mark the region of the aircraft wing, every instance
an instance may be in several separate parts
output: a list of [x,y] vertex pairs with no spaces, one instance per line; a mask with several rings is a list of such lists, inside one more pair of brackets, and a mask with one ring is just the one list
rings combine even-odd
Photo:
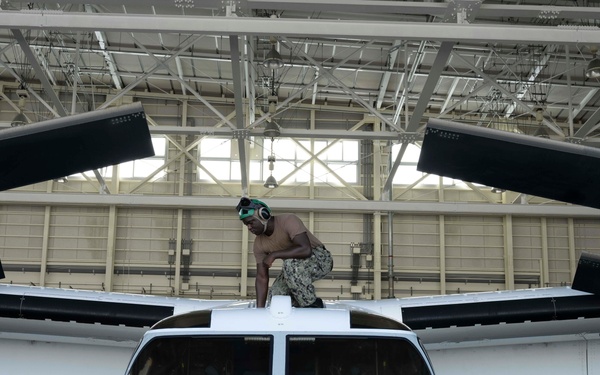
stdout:
[[600,208],[600,176],[597,172],[600,168],[600,149],[576,144],[492,129],[466,125],[445,120],[429,119],[426,128],[420,156],[416,169],[420,171],[482,184],[489,186],[595,208]]
[[[600,287],[597,283],[597,269],[600,264],[600,256],[582,253],[572,287],[546,288],[421,297],[375,300],[358,300],[326,301],[326,308],[359,309],[371,311],[403,322],[420,335],[427,342],[434,342],[438,334],[447,339],[449,334],[456,331],[459,336],[458,327],[478,331],[476,336],[484,338],[485,333],[506,336],[507,332],[504,328],[521,324],[542,323],[551,327],[558,333],[571,329],[574,333],[587,326],[582,322],[589,321],[600,327]],[[36,321],[77,323],[83,328],[89,325],[138,328],[136,335],[140,335],[153,324],[166,317],[192,311],[219,308],[246,308],[255,306],[253,300],[210,300],[103,292],[0,284],[0,332],[12,325],[14,321]],[[495,334],[493,327],[504,327]],[[519,335],[528,334],[522,330],[515,330]],[[546,329],[544,335],[552,331]]]
[[[593,355],[600,331],[600,297],[591,292],[574,288],[594,290],[587,281],[597,273],[600,257],[582,254],[572,288],[564,287],[376,300],[325,301],[327,309],[340,313],[340,309],[373,312],[402,321],[416,333],[433,360],[434,367],[455,373],[463,373],[463,361],[468,361],[471,373],[487,373],[493,357],[494,363],[510,360],[527,369],[540,365],[539,355],[553,349],[562,369],[594,364],[581,355],[581,349]],[[47,369],[68,373],[80,373],[92,361],[95,374],[122,374],[142,337],[155,322],[165,317],[196,310],[236,310],[236,323],[252,325],[252,317],[256,310],[253,300],[207,300],[60,289],[0,284],[0,347],[4,348],[0,357],[0,362],[19,370],[36,367],[23,362],[34,356],[44,363]],[[72,366],[72,372],[65,363],[71,364],[76,353],[83,353],[86,365]],[[314,321],[295,321],[295,326],[305,324],[308,331],[314,326]],[[315,317],[309,314],[296,314],[297,317]],[[245,310],[249,319],[244,322]],[[553,365],[544,364],[543,369]]]
[[0,172],[0,191],[14,188],[99,168],[155,155],[144,111],[141,103],[136,103],[79,114],[0,130],[0,158],[2,165]]

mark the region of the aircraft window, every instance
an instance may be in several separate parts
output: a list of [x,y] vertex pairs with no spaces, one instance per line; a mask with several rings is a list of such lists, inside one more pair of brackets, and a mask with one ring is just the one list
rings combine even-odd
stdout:
[[351,311],[350,316],[350,320],[351,328],[364,328],[385,329],[389,329],[404,330],[408,331],[411,329],[403,323],[397,321],[386,317],[375,314],[359,311]]
[[193,327],[197,328],[202,327],[206,328],[210,327],[212,313],[211,310],[202,310],[198,311],[194,311],[183,314],[170,316],[156,323],[151,329],[177,328],[188,328]]
[[270,375],[272,359],[272,336],[202,336],[200,337],[162,337],[154,339],[147,344],[135,359],[128,375],[260,375]]
[[385,337],[327,336],[292,336],[288,338],[287,353],[287,366],[286,375],[432,375],[427,364],[427,360],[410,341],[400,338]]

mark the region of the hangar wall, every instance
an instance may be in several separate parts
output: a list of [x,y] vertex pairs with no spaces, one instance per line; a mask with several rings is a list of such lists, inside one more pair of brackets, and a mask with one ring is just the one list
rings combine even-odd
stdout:
[[[199,298],[253,298],[253,274],[255,267],[251,250],[252,236],[247,234],[232,210],[210,210],[199,208],[191,211],[189,262],[182,258],[177,268],[174,252],[186,250],[175,245],[178,230],[178,210],[137,207],[129,208],[69,206],[1,205],[0,210],[0,257],[7,272],[4,282],[30,285],[166,295],[175,294]],[[393,218],[393,257],[388,257],[387,215],[382,215],[379,270],[384,280],[380,291],[383,298],[388,297],[388,266],[393,262],[393,294],[397,297],[567,285],[571,283],[580,251],[599,252],[600,223],[596,219],[559,217],[548,218],[488,215],[482,216],[395,214]],[[364,214],[316,212],[298,214],[333,253],[335,265],[331,276],[316,283],[320,294],[329,299],[370,299],[374,294],[373,274],[377,253],[362,244]],[[359,270],[353,275],[353,261]]]
[[[437,183],[394,184],[390,193],[394,202],[431,204],[453,202],[463,205],[482,204],[491,207],[485,214],[425,214],[417,210],[403,214],[335,212],[316,209],[297,213],[333,253],[335,266],[331,276],[316,283],[320,294],[329,299],[362,299],[473,292],[571,284],[580,251],[600,252],[600,222],[594,217],[560,215],[548,216],[499,214],[496,207],[514,205],[537,207],[543,205],[568,206],[536,197],[525,197],[514,192],[494,193],[487,188],[470,184],[447,183],[440,177]],[[7,272],[4,282],[31,285],[208,298],[253,298],[255,264],[251,252],[252,238],[236,218],[234,210],[197,207],[190,209],[155,207],[140,205],[117,206],[106,204],[64,203],[58,199],[50,204],[14,203],[9,200],[0,203],[0,258]],[[203,153],[194,143],[207,134],[173,135],[159,134],[167,139],[158,161],[163,176],[120,178],[118,166],[104,176],[112,195],[148,196],[158,201],[165,197],[213,198],[234,197],[240,192],[239,180],[207,181],[198,178],[199,168],[193,163]],[[317,202],[322,199],[339,200],[340,207],[362,194],[379,202],[392,157],[390,142],[366,139],[360,144],[366,155],[359,154],[357,183],[343,185],[314,180],[306,183],[289,183],[269,191],[258,181],[250,181],[249,194],[264,200],[286,198]],[[179,130],[185,125],[218,128],[220,120],[204,106],[187,101],[134,98],[141,101],[151,124]],[[345,128],[352,124],[369,124],[371,131],[379,126],[377,119],[354,110],[332,106],[317,110],[310,106],[299,109],[290,119],[301,129],[322,126],[328,129]],[[98,196],[99,182],[90,175],[65,181],[49,181],[11,190],[16,194],[54,194]],[[266,164],[262,151],[267,141],[262,137],[255,137],[250,157],[253,162]],[[234,106],[225,99],[213,98],[217,109],[223,113],[233,113]],[[236,139],[226,139],[232,151],[224,160],[236,161]],[[414,164],[400,166],[400,173],[414,172]],[[191,145],[189,155],[181,154],[180,146]]]

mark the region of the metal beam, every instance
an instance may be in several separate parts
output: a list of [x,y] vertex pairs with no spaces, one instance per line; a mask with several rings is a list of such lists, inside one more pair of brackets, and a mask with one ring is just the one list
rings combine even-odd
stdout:
[[[229,56],[210,53],[199,53],[195,51],[193,55],[182,55],[181,58],[186,60],[203,62],[207,61],[216,62],[230,62]],[[359,64],[350,62],[338,68],[340,70],[350,70],[362,72],[367,72],[380,73],[387,70],[383,70],[379,67],[372,66],[368,64]],[[108,46],[107,49],[113,56],[117,55],[134,56],[146,56],[146,54],[133,47],[112,47]],[[183,77],[185,81],[202,83],[206,82],[219,83],[230,82],[223,78],[209,78],[195,77],[192,75]],[[544,80],[544,83],[550,86],[556,87],[557,85],[566,86],[566,80],[563,75],[559,75]],[[81,53],[85,53],[102,54],[101,50],[92,46],[80,47]],[[465,78],[462,72],[445,71],[443,76],[447,78]],[[167,58],[170,54],[155,48],[150,48],[156,57]],[[120,71],[120,77],[137,79],[139,74]],[[574,82],[573,88],[591,89],[590,85],[583,82]],[[106,74],[105,70],[86,68],[85,72],[91,74]],[[517,78],[497,78],[502,82],[510,83],[521,82]],[[63,44],[60,48],[61,51],[66,51],[75,52],[76,47],[67,46]],[[38,47],[47,47],[38,41],[30,41],[29,45],[36,48]],[[308,67],[309,65],[297,60],[292,63],[294,67]],[[62,72],[62,67],[56,66],[51,66],[48,68],[52,71]],[[170,79],[170,76],[155,75],[155,79]],[[1,48],[12,45],[0,41]],[[425,76],[427,72],[416,72],[416,76]],[[15,64],[8,63],[7,68],[16,68]],[[482,54],[487,47],[481,47]],[[478,80],[478,78],[471,77],[470,79]],[[304,41],[301,44],[309,44]],[[581,61],[586,62],[582,57]],[[555,56],[559,57],[560,53]],[[490,54],[494,53],[490,50]],[[285,84],[281,87],[286,87]]]
[[[99,31],[95,31],[95,35],[98,41],[101,50],[110,73],[112,79],[116,89],[121,90],[122,88],[121,81],[117,73],[116,65],[113,58],[111,54],[107,49],[107,38],[104,32]],[[85,3],[85,9],[87,13],[94,13],[94,10],[91,5]]]
[[457,101],[449,107],[448,107],[441,111],[437,118],[439,118],[458,107],[472,98],[480,91],[484,88],[489,87],[490,83],[488,82],[482,82],[482,84],[476,87],[470,92],[465,96],[460,98],[461,99]]
[[[522,101],[514,94],[498,83],[491,77],[478,68],[469,61],[459,54],[455,52],[454,56],[458,58],[471,68],[475,73],[482,77],[485,81],[490,83],[493,86],[515,102],[523,107],[525,111],[535,117],[535,112],[532,108]],[[558,135],[564,137],[564,133],[560,127],[544,118],[542,122],[545,125]]]
[[[297,50],[296,52],[313,65],[322,73],[326,76],[355,100],[368,111],[380,119],[391,127],[397,129],[397,126],[391,122],[391,120],[384,116],[378,111],[369,103],[368,103],[355,93],[349,88],[329,70],[325,68],[302,50]],[[288,39],[284,38],[284,39],[289,45],[293,45]]]
[[453,96],[454,96],[454,92],[460,80],[457,76],[456,78],[453,79],[451,86],[446,95],[446,99],[445,99],[440,111],[440,113],[444,113]]
[[588,119],[577,131],[574,135],[575,138],[583,138],[597,127],[599,122],[600,122],[600,108],[598,108]]
[[214,113],[229,126],[233,129],[236,127],[219,111],[209,102],[203,97],[186,82],[179,77],[167,64],[166,62],[157,57],[144,46],[141,44],[132,36],[132,37],[137,43],[139,48],[143,50],[151,57],[155,59],[157,63],[163,67],[170,75],[180,82],[182,86],[186,87],[192,94],[195,97]]
[[[542,71],[547,65],[551,57],[551,53],[554,53],[557,49],[557,44],[548,46],[542,57],[536,61],[534,65],[529,72],[526,80],[518,84],[516,91],[516,97],[519,99],[523,99],[528,92],[531,87],[535,85],[539,75]],[[513,114],[517,107],[517,103],[513,102],[504,113],[504,118],[509,118]]]
[[331,20],[318,19],[250,18],[231,18],[136,14],[92,14],[73,12],[65,13],[5,11],[0,13],[0,28],[15,29],[45,29],[94,32],[99,30],[117,32],[163,32],[192,34],[251,35],[280,35],[306,37],[313,36],[335,38],[383,39],[388,40],[429,40],[463,42],[468,41],[485,43],[493,40],[498,43],[504,42],[527,43],[549,43],[578,45],[587,44],[596,44],[600,37],[600,29],[587,27],[524,26],[513,25],[508,29],[505,24],[462,24],[372,21],[350,20],[336,20],[333,28]]
[[[282,211],[297,212],[315,211],[320,212],[346,212],[367,213],[384,212],[407,213],[423,215],[433,214],[466,215],[470,214],[479,215],[505,215],[555,217],[589,217],[596,218],[600,216],[600,210],[587,207],[572,205],[533,205],[458,203],[454,202],[442,203],[398,201],[346,200],[312,200],[292,198],[268,198],[269,207]],[[33,193],[14,191],[0,192],[0,204],[53,205],[79,205],[105,207],[112,205],[124,207],[144,207],[198,209],[200,207],[207,209],[232,209],[238,202],[240,198],[232,197],[168,196],[142,195],[117,195],[55,193]]]
[[419,96],[419,99],[412,114],[406,130],[409,132],[415,131],[418,127],[422,117],[429,103],[432,94],[438,82],[442,72],[446,65],[455,44],[454,42],[443,42],[439,49],[424,86],[423,87]]
[[[323,130],[315,129],[303,129],[281,128],[281,133],[280,137],[287,138],[322,139],[331,139],[380,140],[399,141],[402,133],[390,131],[355,131],[327,129]],[[234,138],[236,131],[230,128],[222,127],[193,127],[159,126],[151,126],[149,129],[151,134],[183,135],[183,134],[225,137]],[[245,130],[248,136],[263,136],[263,128],[255,128],[250,130]],[[415,135],[416,140],[421,140],[422,136]]]
[[584,97],[579,103],[576,108],[573,108],[573,118],[574,118],[584,109],[594,96],[598,93],[599,89],[597,88],[593,88],[588,91],[588,92]]
[[[317,0],[247,0],[248,6],[255,9],[271,9],[304,11],[308,9],[314,12],[337,12],[367,14],[399,14],[429,16],[443,16],[447,13],[447,9],[455,4],[455,1],[439,2],[396,1],[330,0],[325,1]],[[477,12],[478,17],[504,18],[508,17],[516,19],[520,17],[546,19],[560,18],[577,20],[584,19],[595,19],[600,18],[600,8],[594,7],[551,6],[510,4],[481,4]]]
[[[409,133],[416,131],[424,114],[434,90],[453,50],[455,42],[443,42],[439,49],[427,79],[421,91],[418,102],[413,111],[406,129]],[[401,149],[393,163],[386,180],[382,197],[385,199],[390,199],[391,195],[393,180],[407,147],[407,142],[403,142]]]
[[[236,117],[235,115],[237,129],[241,131],[245,126],[244,121],[243,96],[243,85],[241,79],[241,74],[240,53],[238,40],[238,36],[234,35],[229,38],[231,54],[232,75],[234,90],[234,96]],[[242,196],[247,196],[248,194],[249,181],[248,176],[248,162],[246,156],[245,137],[238,137],[238,151],[240,163]]]
[[[147,77],[152,75],[156,71],[160,68],[164,66],[171,60],[178,57],[182,53],[195,43],[195,42],[202,37],[200,36],[188,38],[179,45],[180,49],[174,53],[164,56],[164,60],[161,60],[155,55],[152,56],[157,60],[157,64],[149,70],[145,72],[140,76],[136,76],[136,80],[123,89],[118,92],[113,98],[103,103],[98,109],[106,108],[107,107],[114,102],[136,87],[140,82],[144,81]],[[138,43],[138,47],[145,48],[140,44],[136,41]],[[146,53],[149,54],[148,50],[144,49],[148,52]]]
[[392,73],[393,67],[396,63],[398,54],[399,47],[403,41],[397,40],[393,42],[393,47],[388,52],[388,60],[386,64],[387,69],[383,74],[380,80],[379,87],[379,91],[376,103],[376,109],[380,109],[383,102]]
[[[407,102],[408,93],[413,85],[417,76],[416,72],[424,58],[424,51],[428,41],[421,41],[414,55],[414,60],[411,65],[410,71],[405,73],[402,80],[399,80],[398,87],[396,91],[395,100],[401,86],[403,86],[403,92],[396,106],[395,112],[392,118],[392,123],[397,124],[399,120],[401,112],[405,109],[405,105]],[[408,65],[407,49],[405,49],[405,70]]]
[[[314,79],[309,83],[304,85],[301,89],[297,91],[292,94],[282,102],[278,103],[276,107],[276,113],[283,108],[287,108],[291,107],[289,104],[296,98],[313,86],[316,92],[316,83],[324,77],[323,75],[316,74]],[[248,128],[250,129],[254,128],[262,123],[272,116],[270,113],[266,113],[258,119],[253,122]],[[351,58],[352,54],[347,56],[347,57],[340,61],[333,67],[329,68],[329,72],[331,73],[344,64]],[[373,42],[369,42],[367,43],[363,43],[359,50],[361,51]],[[292,50],[290,46],[286,46],[291,50]],[[320,70],[316,70],[317,72]]]
[[[270,9],[304,11],[309,10],[315,12],[337,12],[365,14],[399,14],[429,16],[445,16],[448,8],[455,2],[384,1],[368,0],[247,0],[243,1],[244,7],[251,9]],[[505,18],[510,17],[515,19],[520,17],[546,19],[558,18],[567,20],[600,19],[600,8],[594,7],[559,6],[537,5],[503,4],[481,4],[477,15],[483,17]],[[127,6],[155,6],[174,7],[173,0],[127,0]],[[89,4],[121,6],[125,3],[121,0],[69,0],[69,4]],[[223,0],[201,0],[202,7],[219,9],[223,7]],[[27,3],[47,4],[48,0],[34,0]]]
[[46,56],[44,56],[42,48],[38,47],[32,47],[34,46],[30,47],[34,50],[39,60],[40,65],[43,69],[45,71],[45,75],[48,79],[52,87],[57,85],[57,83],[52,72],[50,68],[50,64],[47,59]]
[[[175,58],[176,66],[178,75],[181,80],[185,80],[182,67],[181,60],[181,56],[180,58],[179,56]],[[183,85],[181,85],[182,95],[187,95],[185,86]]]
[[66,116],[67,113],[62,103],[53,89],[48,79],[24,37],[22,33],[19,29],[12,29],[11,31],[24,53],[35,72],[38,79],[41,83],[46,93],[51,100],[56,109],[61,116]]

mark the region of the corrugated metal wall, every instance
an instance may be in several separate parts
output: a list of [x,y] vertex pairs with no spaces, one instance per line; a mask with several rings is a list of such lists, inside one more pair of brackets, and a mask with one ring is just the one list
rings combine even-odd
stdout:
[[[255,266],[251,248],[253,236],[247,234],[232,210],[211,210],[199,208],[191,211],[190,244],[183,242],[179,210],[136,207],[117,208],[73,206],[2,205],[0,209],[0,258],[8,272],[6,282],[24,284],[169,295],[174,293],[203,298],[252,298]],[[388,256],[386,215],[381,218],[381,248],[373,250],[363,243],[363,214],[320,212],[312,214],[301,212],[300,216],[334,255],[335,267],[329,278],[316,283],[323,297],[332,299],[369,298],[376,296],[373,280],[378,250],[381,256],[382,285],[381,297],[388,297],[386,268],[393,262],[393,289],[395,297],[564,285],[571,283],[577,260],[581,251],[599,252],[600,221],[586,218],[549,218],[489,215],[393,215],[393,257]],[[358,263],[358,296],[351,293],[353,256],[352,244],[363,246]],[[175,254],[185,252],[188,246],[190,252],[188,266],[177,265]],[[272,275],[276,274],[281,263],[276,263]],[[182,277],[188,277],[187,283],[182,283]]]

